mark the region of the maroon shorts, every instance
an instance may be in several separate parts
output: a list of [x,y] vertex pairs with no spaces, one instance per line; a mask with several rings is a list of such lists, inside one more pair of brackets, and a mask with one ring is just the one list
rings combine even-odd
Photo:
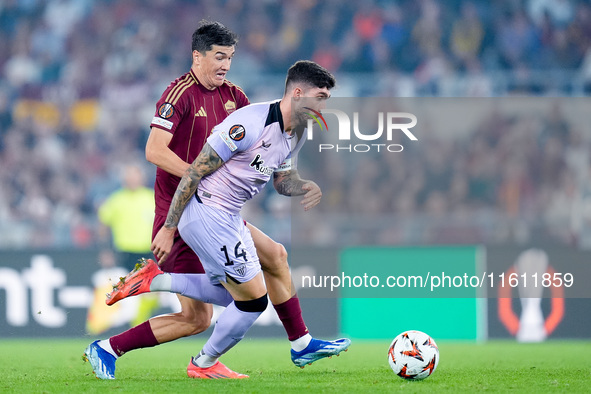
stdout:
[[[178,231],[176,231],[174,237],[174,243],[171,252],[164,263],[160,267],[164,272],[177,273],[205,273],[201,263],[198,257],[188,245],[182,239]],[[159,230],[165,224],[166,216],[156,214],[155,216],[152,235],[152,241]]]

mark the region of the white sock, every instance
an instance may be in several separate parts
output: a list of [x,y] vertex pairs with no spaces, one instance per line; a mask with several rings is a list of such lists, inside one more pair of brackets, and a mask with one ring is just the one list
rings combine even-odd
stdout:
[[96,344],[104,350],[113,355],[115,358],[116,359],[119,357],[113,349],[110,343],[110,340],[108,339],[104,340],[101,340]]
[[202,349],[202,351],[194,358],[194,362],[198,367],[203,368],[207,368],[212,366],[217,362],[218,358],[218,357],[209,356],[205,354]]
[[150,291],[170,291],[171,289],[172,278],[170,274],[166,273],[161,274],[157,275],[152,279],[152,281],[150,285]]
[[291,341],[290,340],[292,350],[299,352],[305,349],[311,341],[312,340],[312,336],[308,333],[303,336],[295,340]]

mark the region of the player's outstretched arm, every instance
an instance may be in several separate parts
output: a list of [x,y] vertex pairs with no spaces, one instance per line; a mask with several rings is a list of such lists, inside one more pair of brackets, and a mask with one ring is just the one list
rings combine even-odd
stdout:
[[202,178],[218,169],[223,163],[223,161],[212,147],[207,142],[199,155],[186,171],[181,180],[173,197],[166,220],[163,226],[156,235],[152,244],[152,251],[159,260],[159,264],[163,263],[170,252],[173,242],[173,237],[185,207],[196,191],[199,183]]
[[297,170],[287,170],[287,171],[274,172],[274,177],[273,184],[278,193],[287,196],[298,196],[303,195],[304,197],[301,202],[305,210],[309,210],[315,206],[320,202],[322,196],[322,192],[319,186],[314,181],[301,179]]

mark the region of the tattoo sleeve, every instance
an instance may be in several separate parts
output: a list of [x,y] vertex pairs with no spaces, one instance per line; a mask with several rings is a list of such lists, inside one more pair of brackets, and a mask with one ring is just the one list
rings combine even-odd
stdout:
[[301,179],[297,170],[288,170],[274,173],[274,178],[273,182],[274,186],[278,193],[287,196],[297,196],[302,195],[306,193],[306,191],[302,190],[302,186],[307,182]]
[[202,178],[218,169],[224,162],[210,145],[206,143],[199,155],[186,171],[181,180],[173,197],[164,226],[168,228],[176,228],[185,207],[196,191],[199,183]]

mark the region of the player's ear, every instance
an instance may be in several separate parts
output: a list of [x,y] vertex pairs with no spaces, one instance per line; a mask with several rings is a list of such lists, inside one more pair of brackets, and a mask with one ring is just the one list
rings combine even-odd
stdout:
[[192,54],[192,58],[193,64],[200,65],[201,61],[201,58],[204,56],[197,50],[193,50]]
[[293,92],[293,97],[295,98],[299,98],[303,96],[303,91],[300,87],[296,87]]

